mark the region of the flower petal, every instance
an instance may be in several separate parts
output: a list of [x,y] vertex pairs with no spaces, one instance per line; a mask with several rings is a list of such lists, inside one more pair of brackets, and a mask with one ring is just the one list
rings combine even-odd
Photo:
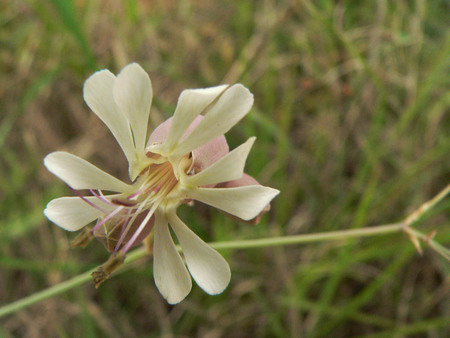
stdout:
[[205,144],[211,140],[225,133],[248,113],[253,103],[253,96],[247,88],[240,84],[236,84],[225,91],[219,98],[192,133],[191,133],[176,146],[170,154],[170,158],[180,158],[193,150]]
[[238,147],[199,173],[191,176],[186,176],[184,179],[186,183],[191,186],[204,186],[229,181],[236,180],[242,177],[245,164],[248,154],[256,138],[252,136],[248,141]]
[[153,259],[154,263],[154,277],[156,286],[168,303],[173,304],[179,303],[187,296],[190,291],[192,286],[192,282],[188,272],[176,248],[172,238],[169,232],[167,221],[161,214],[156,213],[154,232],[154,255]]
[[141,66],[136,63],[132,63],[122,69],[114,83],[113,90],[114,99],[117,104],[130,123],[134,138],[136,148],[138,152],[143,152],[145,147],[149,114],[153,95],[151,81],[148,75]]
[[[216,186],[216,187],[221,188],[232,188],[244,186],[255,185],[260,185],[260,183],[255,179],[249,175],[245,173],[244,173],[242,177],[236,180],[221,183]],[[240,218],[233,216],[231,217],[235,218],[240,221],[246,222],[246,223],[255,225],[258,224],[262,216],[269,211],[270,211],[271,207],[269,203],[266,206],[255,218],[248,220],[245,221]]]
[[231,276],[230,268],[226,261],[217,251],[213,249],[202,240],[191,230],[174,214],[169,217],[169,221],[180,243],[189,271],[196,282],[205,292],[212,295],[221,293],[229,284]]
[[113,95],[113,89],[116,78],[109,70],[102,70],[95,73],[85,81],[83,92],[84,99],[90,108],[106,125],[110,130],[118,142],[127,158],[130,165],[136,162],[136,154],[134,146],[129,122],[124,114],[120,110],[115,102]]
[[64,181],[71,187],[75,189],[98,189],[110,191],[123,192],[127,191],[130,187],[130,186],[98,168],[85,160],[69,153],[65,152],[53,152],[45,157],[44,164],[49,171]]
[[221,95],[228,86],[227,84],[219,86],[201,89],[191,89],[185,90],[180,94],[173,118],[172,125],[164,144],[161,150],[163,154],[169,154],[179,142],[187,129],[198,115],[200,115],[215,99]]
[[194,199],[222,210],[228,213],[238,217],[244,220],[250,220],[257,216],[275,196],[279,194],[279,191],[275,189],[258,185],[251,185],[253,186],[248,186],[233,188],[199,188],[187,189],[186,194],[186,198]]
[[[102,216],[103,212],[100,210],[95,208],[84,201],[79,197],[62,197],[53,200],[48,203],[44,213],[48,219],[64,229],[70,231],[77,231],[89,223]],[[94,196],[84,197],[90,202],[102,209],[106,211],[110,211],[112,207],[102,201],[98,198]]]

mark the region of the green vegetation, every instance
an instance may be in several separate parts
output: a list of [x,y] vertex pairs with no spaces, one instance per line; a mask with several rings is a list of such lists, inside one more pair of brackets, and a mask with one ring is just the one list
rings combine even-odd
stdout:
[[[48,222],[41,212],[52,198],[72,194],[64,184],[45,170],[41,159],[51,151],[66,150],[83,157],[124,180],[127,176],[126,161],[108,130],[88,108],[82,98],[82,83],[94,71],[105,67],[117,73],[127,63],[137,61],[151,75],[155,97],[150,120],[153,127],[172,115],[179,94],[183,89],[241,82],[255,94],[255,104],[250,114],[226,136],[232,149],[253,135],[258,136],[245,169],[262,183],[282,190],[258,226],[239,223],[210,208],[200,205],[179,208],[186,223],[206,241],[217,242],[345,230],[398,222],[449,185],[450,164],[450,64],[449,3],[443,0],[391,1],[189,1],[23,0],[0,2],[0,304],[5,305],[79,275],[103,263],[109,256],[100,243],[93,242],[85,249],[71,249],[69,242],[75,236]],[[142,258],[129,265],[126,272],[109,279],[97,290],[89,283],[0,318],[0,336],[97,336],[118,337],[149,336],[271,337],[424,336],[443,337],[449,335],[449,263],[428,246],[420,256],[406,234],[394,233],[381,236],[286,246],[222,250],[232,269],[232,283],[221,296],[209,296],[195,286],[185,302],[169,307],[154,287],[151,258]],[[450,246],[450,199],[444,199],[413,226],[425,234],[437,230],[435,241]]]

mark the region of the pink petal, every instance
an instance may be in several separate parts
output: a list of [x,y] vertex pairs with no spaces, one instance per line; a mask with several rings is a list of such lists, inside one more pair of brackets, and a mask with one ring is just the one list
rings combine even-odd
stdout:
[[218,187],[223,188],[232,188],[244,186],[253,185],[260,185],[260,183],[250,175],[244,173],[242,177],[240,179],[232,181],[225,182],[218,185]]
[[[232,181],[221,183],[217,185],[217,188],[232,188],[251,185],[260,185],[260,183],[255,179],[249,175],[244,173],[242,177],[240,179]],[[246,223],[255,225],[258,224],[262,216],[269,211],[271,207],[269,203],[260,213],[259,215],[252,219],[247,221],[241,219],[235,216],[227,214],[229,216],[233,218]]]
[[192,170],[193,174],[200,172],[226,155],[229,151],[229,147],[226,140],[223,134],[204,145],[192,151],[194,163]]
[[[148,143],[147,142],[147,147],[154,144],[158,144],[163,143],[166,139],[168,135],[171,125],[173,121],[173,117],[171,117],[165,121],[155,128],[153,132],[151,134]],[[191,133],[194,128],[198,125],[203,118],[203,116],[199,115],[201,116],[197,116],[188,128],[183,136],[183,138],[184,138]]]
[[171,117],[165,121],[155,128],[151,134],[148,141],[147,146],[148,148],[150,145],[157,144],[162,144],[165,140],[169,132],[171,125],[173,117]]

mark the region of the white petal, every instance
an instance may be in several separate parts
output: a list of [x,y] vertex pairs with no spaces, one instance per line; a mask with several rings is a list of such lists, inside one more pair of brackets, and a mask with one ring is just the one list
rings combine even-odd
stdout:
[[108,70],[103,70],[95,73],[85,81],[83,91],[84,99],[90,108],[106,125],[110,130],[118,142],[125,154],[130,164],[133,164],[136,160],[136,156],[129,122],[126,117],[121,111],[114,100],[113,93],[113,88],[116,77]]
[[190,276],[175,246],[172,238],[169,232],[167,221],[162,215],[156,213],[154,232],[154,255],[153,259],[154,263],[154,277],[156,286],[168,303],[173,304],[179,303],[187,296],[191,289],[192,283]]
[[53,152],[45,157],[44,164],[49,171],[64,181],[71,187],[75,189],[97,189],[120,192],[124,192],[130,189],[130,186],[98,168],[85,160],[66,152]]
[[191,198],[215,207],[244,220],[250,220],[257,216],[275,196],[279,194],[278,190],[272,188],[259,185],[253,185],[234,188],[198,188],[188,189],[186,192],[186,197]]
[[248,113],[253,103],[253,96],[247,88],[240,84],[236,84],[229,88],[221,95],[217,101],[207,113],[205,117],[191,133],[175,147],[172,153],[170,154],[171,158],[178,158],[183,156],[202,145],[215,138],[225,133]]
[[238,179],[242,177],[245,164],[248,154],[256,138],[252,136],[249,140],[232,151],[199,173],[191,176],[187,176],[183,178],[184,182],[188,185],[193,186],[204,186]]
[[228,85],[219,86],[201,89],[191,89],[185,90],[180,94],[169,133],[161,150],[162,153],[166,154],[170,153],[180,140],[187,129],[197,116],[201,114],[205,109],[209,105],[226,89]]
[[215,250],[210,247],[193,232],[175,215],[171,215],[169,221],[180,243],[189,271],[196,282],[205,292],[212,295],[221,293],[229,285],[231,274],[229,266],[225,259]]
[[130,123],[134,138],[137,151],[143,153],[145,146],[149,114],[153,95],[151,81],[148,75],[141,66],[136,63],[132,63],[122,69],[114,83],[113,92],[115,101]]
[[[48,203],[44,213],[48,219],[64,229],[70,231],[77,231],[89,223],[104,215],[102,211],[93,207],[84,201],[79,197],[63,197],[52,200]],[[85,198],[105,211],[111,211],[112,207],[94,196],[85,197]]]

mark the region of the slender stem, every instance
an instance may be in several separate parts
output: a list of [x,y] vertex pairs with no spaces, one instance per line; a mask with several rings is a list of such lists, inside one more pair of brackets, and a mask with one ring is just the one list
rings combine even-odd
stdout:
[[438,203],[443,199],[447,196],[446,195],[450,193],[450,184],[448,184],[443,190],[430,200],[424,203],[407,217],[406,218],[404,222],[408,226],[412,225],[413,224],[421,218],[427,211],[431,209]]
[[354,237],[364,237],[395,232],[403,229],[403,223],[393,223],[395,224],[390,224],[360,229],[336,231],[312,234],[297,235],[265,238],[256,239],[221,242],[214,242],[208,244],[215,249],[243,249],[267,247],[288,245],[317,242],[321,241],[338,240],[346,239]]
[[[412,213],[402,222],[371,227],[360,229],[354,229],[321,233],[276,237],[247,240],[208,243],[212,247],[219,250],[228,249],[242,249],[257,248],[308,243],[323,241],[349,239],[347,238],[373,236],[402,231],[411,234],[415,237],[420,239],[446,258],[450,257],[449,250],[440,245],[433,240],[434,233],[429,235],[425,235],[418,231],[409,227],[432,208],[450,192],[450,185],[449,185],[432,199],[422,205]],[[21,309],[43,300],[64,292],[84,283],[91,279],[91,273],[95,270],[91,270],[81,274],[73,278],[14,302],[0,307],[0,317],[13,313]],[[127,265],[149,254],[147,250],[144,246],[128,254],[126,261]],[[125,270],[125,265],[116,272],[121,272]],[[181,251],[181,247],[177,248]]]
[[42,291],[38,292],[14,302],[1,307],[0,310],[0,317],[12,313],[45,299],[49,298],[53,296],[64,292],[84,283],[90,279],[91,279],[91,271],[87,271],[73,278],[46,289]]
[[[264,238],[259,239],[209,243],[210,246],[216,249],[245,249],[297,244],[331,240],[337,240],[355,237],[361,237],[385,234],[400,231],[403,226],[402,222],[394,224],[385,225],[362,229],[337,231],[324,233]],[[94,270],[90,270],[79,275],[73,278],[14,302],[6,305],[0,308],[0,317],[17,311],[38,302],[69,290],[89,281],[92,279],[91,274]],[[125,262],[127,265],[143,257],[148,256],[148,251],[144,246],[133,251],[128,254]],[[125,266],[116,272],[124,271],[127,267]],[[177,250],[181,251],[180,246]]]
[[[1,307],[0,308],[0,317],[4,316],[8,314],[13,313],[21,309],[43,300],[64,292],[76,287],[77,286],[86,283],[92,279],[91,273],[96,270],[94,269],[83,273],[75,277],[48,288],[42,291],[38,292],[14,302]],[[131,263],[148,254],[144,248],[139,248],[128,255],[126,262]],[[118,269],[121,271],[125,269]]]

